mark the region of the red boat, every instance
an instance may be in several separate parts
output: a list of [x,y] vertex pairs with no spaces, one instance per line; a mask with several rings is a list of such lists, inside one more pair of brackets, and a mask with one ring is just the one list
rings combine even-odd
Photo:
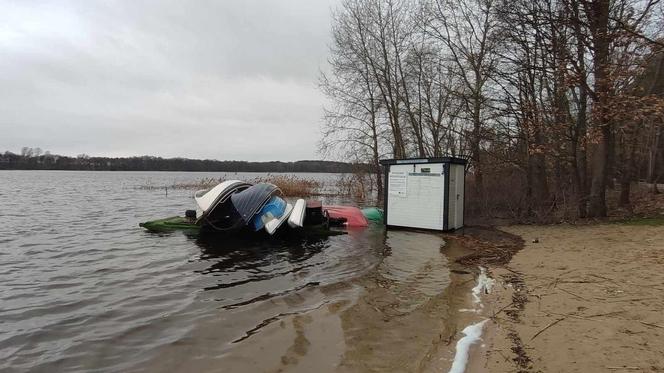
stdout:
[[323,206],[323,210],[325,210],[330,218],[335,220],[340,219],[345,219],[344,226],[349,227],[366,227],[370,224],[363,213],[359,208],[351,206],[336,206]]

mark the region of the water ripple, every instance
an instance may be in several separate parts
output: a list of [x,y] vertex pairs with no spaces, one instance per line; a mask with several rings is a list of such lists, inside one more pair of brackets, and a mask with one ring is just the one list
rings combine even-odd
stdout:
[[[228,332],[217,343],[230,345],[239,336],[258,333],[268,314],[277,315],[284,311],[271,308],[276,299],[348,279],[366,272],[378,263],[380,250],[372,251],[370,245],[383,239],[373,233],[338,236],[323,240],[280,241],[208,240],[190,238],[181,234],[149,235],[137,226],[140,221],[181,213],[192,204],[191,191],[175,190],[164,193],[135,188],[142,185],[166,185],[209,177],[220,178],[223,174],[138,172],[44,172],[0,171],[0,363],[0,370],[123,372],[152,357],[161,347],[183,341],[196,325],[211,318],[228,319]],[[243,310],[260,306],[265,312],[254,314]],[[328,181],[330,175],[310,175]],[[250,180],[258,175],[245,175]]]

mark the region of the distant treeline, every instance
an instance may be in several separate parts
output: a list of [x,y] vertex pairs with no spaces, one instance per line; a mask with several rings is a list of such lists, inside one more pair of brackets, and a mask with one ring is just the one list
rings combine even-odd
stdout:
[[85,170],[108,171],[197,171],[220,172],[311,172],[334,173],[347,173],[355,171],[363,166],[340,162],[313,160],[307,160],[291,162],[270,161],[266,162],[228,161],[189,159],[185,158],[164,158],[151,156],[129,157],[124,158],[92,157],[82,154],[75,157],[55,155],[30,148],[24,148],[19,155],[11,152],[0,153],[0,170]]

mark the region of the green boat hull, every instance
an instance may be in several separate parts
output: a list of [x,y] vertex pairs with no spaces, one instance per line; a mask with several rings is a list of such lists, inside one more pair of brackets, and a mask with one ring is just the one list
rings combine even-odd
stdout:
[[[204,232],[209,234],[222,233],[207,229],[205,229],[200,225],[184,217],[175,216],[167,218],[140,223],[139,226],[144,228],[150,232],[157,233],[167,233],[181,231],[189,235],[197,235]],[[288,229],[279,233],[302,235],[309,237],[333,236],[345,234],[347,232],[331,229],[325,225],[318,225],[314,226],[309,226],[299,229]],[[256,233],[263,234],[267,234],[262,231]],[[233,232],[237,234],[243,232]]]
[[196,234],[201,232],[201,226],[184,217],[174,216],[176,217],[172,217],[141,223],[138,225],[151,232],[160,233],[164,233],[178,231],[183,231],[187,233],[192,233]]
[[382,223],[384,219],[384,214],[382,209],[375,207],[368,207],[370,208],[366,208],[362,209],[362,212],[366,219],[371,222]]

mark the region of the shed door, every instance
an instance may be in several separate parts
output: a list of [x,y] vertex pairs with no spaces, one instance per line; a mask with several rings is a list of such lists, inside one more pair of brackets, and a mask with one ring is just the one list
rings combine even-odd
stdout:
[[454,164],[449,164],[449,183],[448,208],[448,214],[447,229],[456,229],[456,219],[457,201],[456,197],[457,191],[457,176],[456,169]]
[[408,165],[391,165],[387,183],[388,187],[387,220],[388,225],[439,230],[443,230],[444,193],[444,185],[443,164],[412,164]]
[[464,210],[465,202],[464,204],[465,194],[465,165],[455,165],[456,171],[456,207],[455,228],[459,228],[464,226]]
[[465,165],[450,164],[450,174],[449,211],[449,216],[448,229],[455,229],[463,226],[464,202]]

